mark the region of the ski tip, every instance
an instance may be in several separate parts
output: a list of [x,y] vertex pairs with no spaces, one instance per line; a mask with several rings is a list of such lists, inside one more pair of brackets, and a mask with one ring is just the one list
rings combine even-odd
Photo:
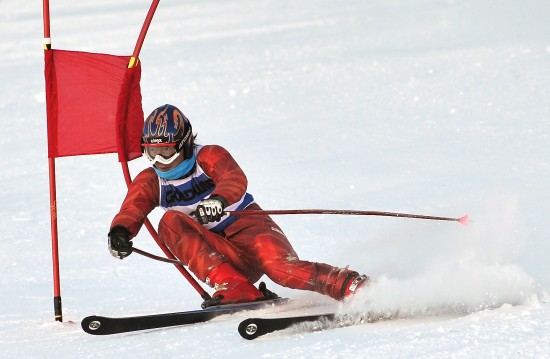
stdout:
[[88,316],[81,321],[81,326],[84,331],[89,334],[96,335],[101,335],[102,333],[101,327],[102,323],[102,318],[98,316]]
[[469,216],[467,215],[465,215],[461,217],[458,220],[461,224],[466,225],[468,225],[470,220],[469,221]]
[[241,336],[245,339],[250,340],[257,338],[260,334],[258,331],[258,325],[254,322],[257,320],[253,318],[249,318],[241,322],[238,327],[238,331]]

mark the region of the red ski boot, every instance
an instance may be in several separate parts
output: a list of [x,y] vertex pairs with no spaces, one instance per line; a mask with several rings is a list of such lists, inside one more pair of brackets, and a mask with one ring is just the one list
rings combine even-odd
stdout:
[[360,275],[356,272],[352,272],[347,276],[345,280],[342,288],[343,292],[343,299],[348,298],[355,294],[358,289],[366,285],[370,282],[370,278],[365,275]]
[[202,305],[203,308],[215,305],[220,305],[234,303],[250,302],[260,300],[266,299],[262,293],[255,287],[240,273],[228,262],[224,262],[213,269],[207,277],[207,284],[215,288],[216,291],[211,299],[205,300]]

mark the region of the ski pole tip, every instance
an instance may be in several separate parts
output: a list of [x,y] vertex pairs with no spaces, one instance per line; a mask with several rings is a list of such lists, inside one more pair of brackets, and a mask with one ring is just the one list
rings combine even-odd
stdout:
[[461,224],[466,225],[470,224],[469,223],[469,216],[467,215],[465,215],[461,217],[458,220]]

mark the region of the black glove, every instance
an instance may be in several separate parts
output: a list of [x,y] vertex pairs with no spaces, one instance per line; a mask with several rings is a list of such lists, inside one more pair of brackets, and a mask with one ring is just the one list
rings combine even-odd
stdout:
[[130,240],[130,232],[124,227],[119,225],[112,228],[108,235],[108,247],[111,255],[117,258],[122,259],[130,255],[133,251],[132,247],[132,243]]
[[195,212],[195,215],[199,223],[204,224],[211,222],[216,222],[220,220],[224,213],[223,210],[226,206],[226,201],[223,197],[219,196],[213,196],[200,202]]

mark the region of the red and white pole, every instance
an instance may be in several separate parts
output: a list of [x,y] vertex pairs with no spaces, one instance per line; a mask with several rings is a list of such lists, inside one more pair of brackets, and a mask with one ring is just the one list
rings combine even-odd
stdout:
[[[50,210],[51,230],[52,252],[53,273],[54,295],[54,312],[56,321],[62,321],[62,309],[60,283],[59,262],[58,240],[57,217],[56,186],[55,163],[55,158],[49,156],[49,176],[50,198]],[[43,0],[43,12],[44,34],[44,51],[51,51],[50,17],[49,6],[49,0]]]

